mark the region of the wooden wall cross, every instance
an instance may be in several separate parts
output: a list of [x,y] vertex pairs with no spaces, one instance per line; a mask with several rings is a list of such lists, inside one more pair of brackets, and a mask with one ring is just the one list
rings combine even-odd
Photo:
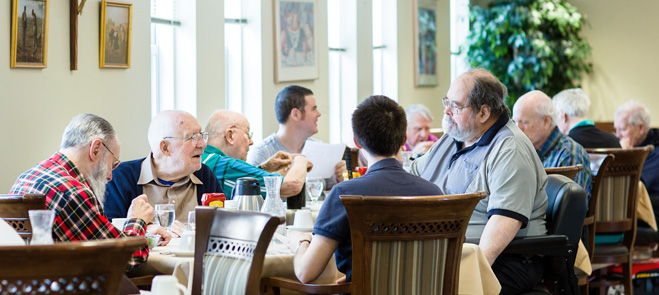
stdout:
[[77,70],[77,64],[78,48],[77,44],[78,38],[78,15],[82,14],[82,10],[86,1],[87,0],[81,0],[80,4],[77,2],[80,0],[70,0],[70,70]]

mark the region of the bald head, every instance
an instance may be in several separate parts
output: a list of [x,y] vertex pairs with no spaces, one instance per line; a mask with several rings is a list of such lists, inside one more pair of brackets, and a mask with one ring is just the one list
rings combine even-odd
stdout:
[[148,133],[148,139],[152,152],[157,152],[160,148],[160,142],[166,137],[180,137],[193,135],[183,135],[182,132],[185,127],[185,125],[194,124],[198,125],[196,119],[190,114],[184,111],[176,110],[167,110],[159,113],[153,118],[149,126]]
[[210,117],[205,129],[209,134],[209,138],[208,143],[213,146],[220,149],[228,156],[237,159],[245,160],[249,147],[252,143],[250,135],[250,126],[248,121],[245,116],[239,113],[227,110],[217,110]]
[[556,125],[559,113],[553,104],[550,97],[541,91],[535,91],[526,93],[518,99],[513,108],[513,119],[517,125],[529,138],[536,148],[539,148],[549,136]]

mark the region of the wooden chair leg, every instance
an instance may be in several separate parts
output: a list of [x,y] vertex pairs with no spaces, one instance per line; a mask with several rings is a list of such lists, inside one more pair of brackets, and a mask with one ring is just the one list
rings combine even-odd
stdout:
[[623,283],[625,291],[625,295],[633,295],[632,277],[632,273],[631,266],[632,265],[631,260],[629,262],[625,263],[622,265],[623,277]]
[[587,283],[584,285],[580,286],[580,294],[583,295],[588,295],[589,293],[589,284]]

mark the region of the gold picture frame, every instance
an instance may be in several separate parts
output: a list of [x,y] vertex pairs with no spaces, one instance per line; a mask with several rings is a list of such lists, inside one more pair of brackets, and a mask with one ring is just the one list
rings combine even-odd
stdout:
[[[12,9],[10,61],[10,68],[46,68],[47,64],[48,26],[49,0],[12,0]],[[24,7],[20,17],[19,15],[20,7]]]
[[130,68],[131,55],[132,19],[132,4],[116,2],[110,2],[105,0],[101,3],[100,34],[100,68]]
[[319,75],[318,45],[318,41],[315,35],[318,27],[318,15],[322,10],[316,0],[273,0],[274,36],[274,77],[276,83],[295,81],[312,80],[318,79]]
[[417,87],[430,86],[438,86],[438,81],[437,65],[438,57],[437,32],[437,4],[436,0],[414,0],[414,45],[415,43],[414,54],[415,84]]

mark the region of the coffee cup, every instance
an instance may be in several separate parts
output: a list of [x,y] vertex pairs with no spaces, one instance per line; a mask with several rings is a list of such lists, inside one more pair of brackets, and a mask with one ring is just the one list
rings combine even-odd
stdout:
[[303,228],[313,228],[313,224],[314,226],[312,215],[310,210],[297,210],[295,213],[294,222],[293,226],[300,229]]
[[175,277],[171,275],[160,275],[153,278],[152,283],[151,294],[164,295],[180,295],[181,293],[186,294],[186,287],[179,283]]
[[186,231],[181,234],[181,238],[179,248],[182,251],[190,252],[194,251],[195,245],[195,232],[191,231]]

